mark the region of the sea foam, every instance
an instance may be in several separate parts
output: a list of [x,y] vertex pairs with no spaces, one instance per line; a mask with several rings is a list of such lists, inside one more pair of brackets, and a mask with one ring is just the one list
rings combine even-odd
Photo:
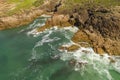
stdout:
[[[62,55],[60,57],[61,60],[66,61],[74,60],[77,61],[73,64],[75,65],[74,68],[75,71],[83,71],[80,73],[84,74],[84,73],[88,67],[88,66],[92,66],[93,69],[97,71],[98,74],[102,76],[106,75],[108,79],[109,80],[113,80],[111,75],[109,71],[110,70],[117,70],[115,71],[120,72],[120,59],[116,59],[115,56],[110,56],[107,54],[103,54],[102,56],[94,52],[94,50],[90,47],[86,48],[84,47],[80,47],[79,49],[75,51],[71,51],[69,52],[65,50],[59,50],[62,51]],[[70,42],[67,46],[67,44],[65,45],[62,45],[68,47],[73,44],[77,44],[73,42],[71,44]],[[115,63],[112,63],[110,59],[111,58],[115,60]]]

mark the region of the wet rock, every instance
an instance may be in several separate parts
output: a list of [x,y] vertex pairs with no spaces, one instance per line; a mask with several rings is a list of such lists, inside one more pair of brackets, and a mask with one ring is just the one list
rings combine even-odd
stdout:
[[59,49],[61,50],[74,51],[78,50],[80,47],[81,46],[76,45],[72,45],[68,47],[61,46]]
[[[101,54],[108,53],[110,55],[120,55],[120,48],[119,50],[120,46],[120,42],[115,40],[111,40],[110,38],[106,38],[102,37],[102,35],[100,33],[96,32],[95,31],[91,33],[89,30],[84,30],[82,31],[80,30],[76,33],[75,34],[72,39],[74,42],[78,44],[79,43],[83,43],[81,42],[86,43],[88,43],[90,45],[86,47],[93,47],[94,51],[97,53],[103,55]],[[80,46],[84,47],[84,43],[83,45]]]
[[[93,47],[94,51],[100,54],[107,53],[110,55],[120,55],[120,17],[120,7],[118,6],[111,9],[105,8],[107,7],[95,6],[97,7],[83,6],[84,7],[78,6],[70,9],[74,9],[72,10],[66,10],[68,11],[65,15],[65,11],[61,12],[63,13],[59,13],[59,6],[61,6],[62,5],[64,0],[49,0],[40,8],[43,9],[48,12],[53,12],[53,14],[51,18],[49,18],[44,26],[38,29],[38,31],[43,31],[46,29],[48,29],[54,26],[62,27],[69,26],[74,25],[72,26],[77,26],[79,29],[79,31],[75,33],[75,34],[72,39],[75,43],[79,44],[84,47]],[[0,30],[10,28],[12,28],[16,26],[20,26],[26,24],[39,16],[44,12],[39,9],[37,9],[33,11],[29,11],[24,14],[21,15],[17,14],[13,16],[0,18]],[[74,50],[79,48],[76,46],[72,46],[68,49],[70,50]]]
[[83,50],[81,51],[87,54],[90,53],[90,52],[86,50]]
[[109,57],[109,59],[111,63],[115,63],[116,62],[113,58]]
[[[96,8],[79,8],[74,11],[73,10],[73,14],[67,14],[67,16],[63,15],[53,15],[53,17],[47,21],[47,24],[49,24],[53,26],[57,25],[61,26],[65,26],[66,23],[71,23],[69,24],[77,26],[80,30],[77,32],[75,34],[72,39],[74,42],[82,46],[83,47],[93,47],[94,51],[102,55],[102,54],[107,53],[110,55],[120,55],[120,49],[119,51],[120,45],[120,22],[119,18],[117,18],[116,14],[113,14],[112,10],[111,10],[104,8],[98,7]],[[64,47],[64,49],[67,49],[71,51],[77,50],[76,46],[72,46],[68,48]],[[87,43],[88,44],[83,44],[83,43]]]
[[75,43],[84,42],[90,42],[89,37],[88,39],[88,35],[86,35],[86,33],[80,30],[79,31],[75,33],[72,39],[72,41],[77,42]]
[[59,28],[65,27],[72,26],[68,21],[69,20],[69,16],[68,15],[58,14],[53,14],[55,15],[51,15],[53,16],[47,20],[44,26],[43,26],[39,28],[38,29],[39,32],[41,32],[45,30],[45,29],[49,29],[55,26],[57,26]]
[[71,59],[69,62],[69,65],[74,66],[75,66],[76,62],[76,60],[75,59]]

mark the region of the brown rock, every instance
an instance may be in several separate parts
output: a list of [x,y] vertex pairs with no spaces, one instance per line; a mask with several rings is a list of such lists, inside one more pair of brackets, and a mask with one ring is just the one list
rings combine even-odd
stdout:
[[86,9],[83,10],[82,9],[80,13],[79,11],[79,19],[80,23],[85,24],[85,22],[89,19],[89,15]]
[[44,29],[49,29],[55,26],[59,27],[59,28],[71,26],[71,24],[67,21],[69,20],[69,16],[68,15],[54,14],[55,15],[51,15],[53,16],[47,20],[45,25],[39,28],[38,29],[39,32],[46,30]]
[[109,57],[111,63],[115,63],[115,60],[113,58]]
[[[119,11],[120,9],[117,5],[117,8],[111,9],[106,9],[108,8],[98,6],[98,7],[87,8],[75,9],[78,10],[74,13],[73,11],[73,14],[74,15],[70,16],[70,20],[68,21],[81,29],[76,33],[75,34],[72,39],[75,43],[78,43],[85,42],[89,44],[90,44],[90,46],[94,48],[95,52],[100,53],[98,54],[108,53],[110,55],[120,55],[120,48],[119,50],[120,46],[120,21],[119,16],[120,18],[120,13]],[[82,12],[83,10],[83,14]],[[84,46],[83,44],[82,46]]]
[[72,45],[69,47],[62,47],[62,45],[59,49],[63,50],[72,51],[73,51],[77,50],[81,47],[77,45]]
[[87,34],[84,32],[80,30],[79,31],[75,33],[72,39],[73,41],[77,43],[80,42],[90,42],[90,41]]
[[11,28],[18,27],[22,25],[28,24],[29,23],[35,19],[36,18],[40,16],[43,12],[42,10],[36,9],[33,11],[31,11],[27,12],[29,13],[25,12],[22,14],[16,14],[11,16],[5,17],[1,17],[0,20],[0,30]]
[[103,55],[105,53],[102,48],[96,48],[96,52],[100,54],[101,55]]
[[[100,33],[95,32],[95,31],[91,33],[91,32],[87,30],[81,31],[83,30],[80,30],[76,33],[75,34],[72,39],[74,42],[78,44],[79,43],[88,43],[87,46],[88,44],[90,45],[85,47],[93,47],[94,51],[97,53],[101,54],[101,55],[105,53],[108,53],[110,55],[120,55],[120,48],[119,50],[120,46],[120,41],[110,40],[112,39],[106,38],[106,39],[100,35]],[[81,45],[83,48],[85,44],[82,44],[84,45]]]

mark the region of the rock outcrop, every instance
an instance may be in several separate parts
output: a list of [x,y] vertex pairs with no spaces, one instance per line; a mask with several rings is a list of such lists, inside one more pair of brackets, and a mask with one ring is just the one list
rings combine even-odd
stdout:
[[[56,13],[51,17],[51,18],[47,20],[46,25],[38,29],[39,31],[43,31],[47,28],[51,28],[53,26],[67,26],[71,25],[75,26],[79,28],[79,31],[76,33],[75,34],[72,39],[73,41],[81,46],[86,47],[93,47],[94,51],[97,53],[101,54],[108,53],[110,55],[120,55],[120,22],[120,15],[119,11],[120,7],[117,6],[117,10],[116,8],[108,8],[101,6],[89,7],[83,7],[79,6],[74,8],[69,12],[65,14],[64,13],[58,13],[63,11],[54,12]],[[65,47],[61,47],[60,49],[67,49],[68,51],[75,50],[75,48],[78,49],[78,46],[73,45],[67,48]],[[87,43],[87,45],[85,44],[82,43]]]
[[[46,1],[40,8],[31,10],[32,11],[25,11],[22,15],[20,14],[16,14],[12,16],[6,17],[1,17],[0,20],[0,30],[11,28],[18,26],[20,26],[26,24],[30,22],[39,16],[43,13],[52,13],[51,18],[48,19],[46,23],[43,27],[38,28],[38,31],[43,31],[47,28],[48,29],[54,26],[62,27],[69,26],[75,26],[79,28],[78,32],[73,36],[72,40],[76,43],[82,46],[87,47],[93,47],[94,51],[100,54],[108,53],[110,55],[120,55],[120,16],[120,6],[113,7],[108,8],[100,5],[94,6],[87,5],[83,6],[78,5],[70,9],[63,9],[64,1],[66,0],[46,0]],[[62,48],[68,49],[69,51],[74,50],[79,48],[80,47],[74,45],[69,48],[61,47]],[[83,44],[83,42],[87,43],[87,45],[85,44]]]
[[39,28],[38,29],[39,32],[46,30],[44,29],[49,29],[54,26],[58,26],[58,28],[70,26],[73,26],[68,22],[69,18],[69,15],[57,14],[55,14],[50,17],[52,18],[50,18],[46,21],[45,25]]
[[[77,43],[82,42],[86,42],[90,44],[96,52],[101,54],[105,53],[109,53],[111,55],[120,55],[120,48],[119,50],[120,46],[120,16],[117,15],[120,15],[119,11],[115,10],[115,8],[113,12],[113,10],[113,9],[109,9],[101,7],[97,7],[93,8],[83,8],[77,9],[75,10],[79,10],[72,13],[74,14],[70,15],[70,18],[69,22],[74,25],[75,25],[76,27],[77,25],[80,30],[76,33],[72,39],[73,41]],[[117,14],[115,13],[114,12],[115,11],[118,12]],[[117,8],[118,10],[118,7]],[[119,8],[120,10],[120,7]]]
[[[101,54],[108,53],[110,55],[120,55],[120,48],[119,50],[120,46],[120,41],[112,40],[109,38],[104,38],[101,34],[94,31],[95,32],[91,32],[88,30],[80,30],[76,33],[75,34],[72,39],[74,42],[78,44],[82,42],[88,43],[89,45],[85,47],[93,47],[94,51],[97,52],[97,53],[103,55]],[[84,45],[83,45],[79,44],[84,47],[86,46]]]
[[11,28],[18,27],[22,25],[28,24],[29,23],[34,20],[34,19],[39,17],[43,12],[42,10],[38,9],[34,9],[32,10],[27,12],[26,10],[23,14],[16,14],[12,16],[5,17],[1,17],[0,20],[0,30]]
[[[52,17],[47,20],[46,25],[38,29],[39,31],[43,31],[47,28],[51,28],[53,26],[57,26],[62,27],[71,25],[75,26],[79,28],[79,31],[76,33],[75,34],[72,39],[73,41],[81,46],[86,47],[93,47],[94,51],[97,53],[101,54],[108,53],[110,55],[120,55],[120,24],[120,20],[119,15],[120,15],[118,7],[117,6],[117,10],[112,8],[112,9],[100,6],[95,7],[91,7],[87,6],[89,7],[77,7],[73,9],[70,13],[65,14],[59,13],[59,11],[55,13]],[[65,47],[61,47],[61,49],[67,49],[68,51],[75,50],[75,48],[78,49],[78,46],[73,45],[67,48]],[[85,44],[82,43],[87,43],[87,45]]]
[[[28,10],[25,10],[23,11],[19,14],[20,13],[16,14],[15,14],[11,16],[6,16],[0,17],[0,30],[12,28],[17,27],[28,24],[29,23],[34,20],[34,19],[39,17],[41,14],[46,13],[44,14],[49,13],[47,14],[51,13],[49,14],[53,13],[52,14],[56,12],[57,12],[58,7],[61,5],[63,0],[53,0],[55,1],[51,0],[46,0],[43,5],[39,5],[41,6]],[[54,21],[56,20],[52,21],[52,25],[53,23],[55,25],[57,21],[55,23]],[[52,18],[54,19],[58,18],[57,17],[56,15],[55,17]],[[2,10],[0,9],[1,12],[3,12],[3,8]],[[58,16],[58,17],[62,17],[63,19],[63,16]],[[65,22],[61,20],[60,20],[60,22]],[[49,19],[48,23],[50,21]],[[0,4],[2,4],[1,2]]]

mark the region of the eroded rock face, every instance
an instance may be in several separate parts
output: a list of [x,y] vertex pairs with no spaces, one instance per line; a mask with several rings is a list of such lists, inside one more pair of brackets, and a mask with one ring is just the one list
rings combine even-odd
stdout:
[[90,8],[77,9],[79,10],[74,12],[73,13],[70,17],[70,20],[69,20],[72,25],[74,23],[75,26],[79,26],[80,29],[86,29],[90,30],[91,28],[91,27],[88,26],[92,26],[92,28],[92,29],[97,31],[100,32],[101,35],[106,38],[110,38],[115,40],[119,40],[120,38],[120,17],[119,19],[118,14],[119,14],[120,16],[120,13],[114,14],[116,13],[113,13],[113,10],[111,10],[104,8],[99,7],[98,9],[97,7],[92,9]]
[[50,18],[46,21],[45,25],[39,28],[38,29],[39,32],[44,31],[46,29],[50,29],[52,27],[56,26],[60,28],[63,27],[67,27],[72,25],[68,22],[69,18],[69,17],[70,16],[61,14],[57,15],[59,14],[55,14],[50,17],[52,18]]
[[[22,25],[28,24],[29,23],[34,20],[34,19],[39,17],[40,15],[44,13],[49,13],[47,12],[51,13],[52,11],[52,14],[56,12],[58,8],[62,3],[63,0],[46,0],[43,5],[39,5],[41,6],[34,9],[29,9],[31,10],[21,12],[21,14],[17,13],[19,14],[15,14],[11,16],[1,17],[0,18],[0,30],[11,28],[18,27]],[[54,24],[55,25],[59,23],[60,24],[59,22],[62,22],[61,23],[61,25],[64,21],[63,20],[67,18],[63,18],[63,16],[55,16],[52,18],[50,19],[55,19],[55,20],[49,20],[48,23],[49,21],[52,26]],[[57,22],[56,20],[55,22],[56,18],[59,17],[61,18],[57,19],[60,21]]]
[[[120,21],[118,17],[118,15],[112,13],[112,10],[111,10],[104,8],[96,8],[98,9],[92,8],[94,9],[88,8],[82,8],[74,10],[73,9],[73,14],[69,14],[65,15],[61,14],[53,14],[51,18],[47,20],[46,25],[40,28],[39,31],[45,30],[47,28],[51,28],[53,26],[61,26],[59,27],[69,26],[70,24],[73,25],[77,26],[79,29],[80,30],[76,33],[75,34],[72,39],[73,41],[81,46],[86,47],[93,47],[94,51],[97,53],[101,54],[108,53],[110,55],[120,55],[120,25]],[[75,48],[77,49],[80,47],[72,46],[68,48],[62,47],[63,48],[69,50],[67,51],[75,50]],[[83,44],[83,42],[87,43],[88,44]]]
[[43,5],[43,9],[44,9],[48,12],[57,12],[58,11],[58,7],[62,5],[62,1],[64,0],[47,0],[46,2],[45,0],[45,5]]
[[72,15],[70,15],[70,20],[71,22],[74,21],[74,25],[77,26],[84,25],[87,20],[89,19],[89,15],[86,9],[82,9],[80,8],[79,10],[75,9],[75,12],[74,10]]
[[[119,14],[120,15],[118,7],[117,6],[117,11],[114,7],[114,11],[113,9],[109,9],[101,7],[97,7],[93,8],[80,8],[75,10],[78,10],[72,13],[74,14],[70,15],[70,19],[69,22],[74,25],[78,27],[80,30],[76,33],[72,39],[73,41],[77,43],[82,42],[86,42],[90,44],[93,48],[95,51],[96,52],[100,54],[107,53],[111,55],[120,55],[120,48],[119,50],[120,46],[120,18]],[[117,13],[114,12],[116,11]]]
[[33,10],[26,12],[25,12],[22,14],[16,14],[12,16],[5,17],[1,17],[0,20],[0,30],[11,28],[18,27],[22,25],[28,24],[29,23],[35,19],[36,18],[40,16],[43,12],[42,10],[38,9],[33,9]]
[[53,26],[57,25],[62,26],[68,26],[66,25],[70,23],[68,23],[69,17],[68,15],[61,15],[63,14],[59,15],[55,14],[49,19],[48,20],[48,24],[51,24]]
[[81,47],[77,45],[72,45],[68,47],[61,46],[59,49],[61,50],[74,51],[79,49]]
[[[89,43],[90,46],[87,47],[93,47],[94,51],[97,53],[101,54],[101,55],[105,53],[108,53],[110,55],[120,55],[120,48],[119,50],[120,46],[120,41],[112,40],[110,38],[106,38],[102,37],[102,35],[101,34],[96,32],[97,31],[91,32],[88,30],[80,30],[76,33],[75,34],[72,39],[75,43],[79,44],[80,42],[84,42]],[[80,43],[80,45],[84,47],[84,45],[81,45]]]
[[[73,10],[68,11],[65,15],[65,12],[63,11],[59,11],[59,6],[61,6],[64,1],[65,0],[48,0],[41,8],[21,15],[12,15],[14,16],[0,18],[0,30],[4,29],[11,28],[22,25],[26,24],[42,14],[44,12],[39,9],[42,9],[48,12],[52,12],[53,13],[51,18],[49,18],[44,26],[39,28],[38,31],[43,31],[47,28],[48,29],[54,26],[62,27],[69,26],[73,25],[78,27],[79,29],[80,30],[76,33],[75,34],[72,39],[75,43],[82,45],[80,46],[89,47],[93,47],[94,51],[100,54],[107,53],[111,55],[120,55],[120,17],[120,7],[118,6],[111,9],[107,9],[107,8],[101,6],[93,7],[86,6],[82,7],[80,6],[73,8]],[[67,49],[72,50],[76,50],[74,49],[79,47],[75,46],[71,46],[71,47]],[[87,45],[82,43],[83,42],[89,43]],[[59,13],[60,12],[62,13]]]

